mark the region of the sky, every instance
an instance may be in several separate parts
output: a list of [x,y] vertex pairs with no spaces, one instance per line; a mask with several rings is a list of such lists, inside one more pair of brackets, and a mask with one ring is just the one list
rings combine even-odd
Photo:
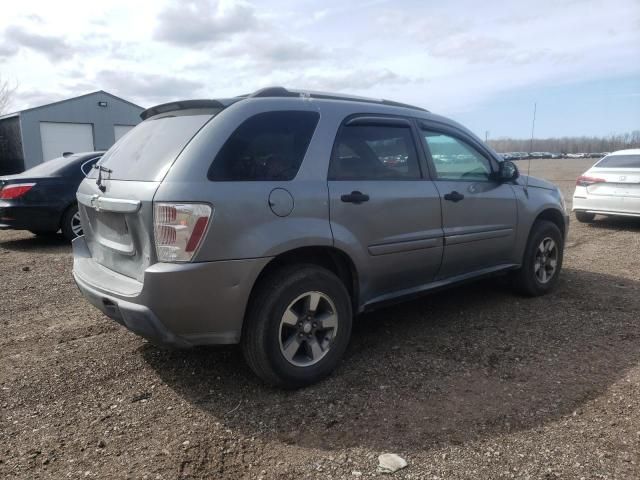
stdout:
[[640,0],[524,0],[520,1],[426,0],[262,0],[258,1],[212,0],[57,0],[22,0],[2,3],[0,19],[0,77],[17,86],[11,110],[18,110],[102,89],[145,107],[177,99],[229,97],[276,84],[291,88],[340,92],[412,103],[461,122],[483,138],[528,137],[531,133],[533,105],[537,103],[536,137],[613,134],[640,129]]

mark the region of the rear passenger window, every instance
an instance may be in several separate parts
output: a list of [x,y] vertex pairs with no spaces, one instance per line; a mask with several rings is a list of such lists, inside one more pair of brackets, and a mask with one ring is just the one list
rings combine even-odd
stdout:
[[329,171],[329,180],[407,180],[420,178],[420,173],[417,156],[410,128],[405,126],[367,125],[343,126],[339,133]]
[[306,111],[277,111],[258,114],[243,122],[234,132],[225,143],[215,158],[208,172],[208,179],[216,181],[280,181],[292,180],[297,174],[319,119],[319,113]]

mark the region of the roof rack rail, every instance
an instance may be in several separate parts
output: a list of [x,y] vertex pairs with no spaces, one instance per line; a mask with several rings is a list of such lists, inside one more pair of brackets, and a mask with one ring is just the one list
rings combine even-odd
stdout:
[[307,98],[327,100],[338,100],[367,103],[412,109],[427,112],[424,108],[398,102],[381,99],[377,99],[321,92],[290,90],[280,86],[274,86],[261,89],[250,94],[240,95],[232,98],[189,100],[181,100],[158,105],[148,108],[141,113],[140,117],[144,120],[159,114],[178,110],[208,108],[223,109],[236,102],[249,98]]
[[247,98],[284,97],[299,97],[319,99],[330,100],[340,100],[367,103],[379,104],[396,107],[406,108],[428,112],[426,109],[408,104],[382,99],[377,99],[345,95],[327,93],[321,92],[305,91],[289,90],[280,86],[274,86],[261,89],[248,95],[242,97]]

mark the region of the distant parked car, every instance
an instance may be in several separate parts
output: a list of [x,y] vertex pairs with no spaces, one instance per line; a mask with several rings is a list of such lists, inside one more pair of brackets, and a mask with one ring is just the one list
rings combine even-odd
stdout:
[[61,230],[63,235],[70,241],[83,233],[76,201],[76,192],[81,182],[104,152],[87,152],[85,153],[71,154],[48,161],[19,174],[0,177],[0,229],[28,230],[37,235],[53,234]]
[[620,216],[633,216],[640,217],[640,149],[630,149],[615,152],[598,161],[594,166],[577,179],[573,202],[573,210],[579,222],[592,222],[596,214]]

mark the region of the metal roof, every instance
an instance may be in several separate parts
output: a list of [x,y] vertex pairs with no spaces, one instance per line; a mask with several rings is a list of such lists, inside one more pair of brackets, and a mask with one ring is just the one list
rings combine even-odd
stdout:
[[81,95],[42,105],[25,109],[15,112],[3,115],[0,116],[0,120],[20,116],[20,114],[24,112],[31,111],[56,105],[64,103],[88,96],[99,94],[103,94],[111,97],[143,110],[143,107],[117,96],[103,90],[96,91]]

